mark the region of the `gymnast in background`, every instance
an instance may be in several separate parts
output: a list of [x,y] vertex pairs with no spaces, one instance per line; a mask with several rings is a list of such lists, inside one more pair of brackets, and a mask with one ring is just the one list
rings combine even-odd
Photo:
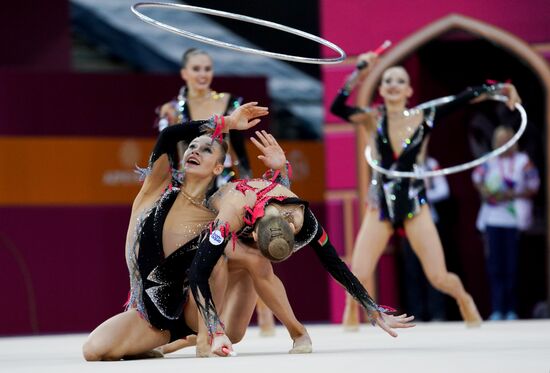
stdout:
[[[395,229],[403,227],[410,243],[417,256],[430,283],[437,289],[453,297],[458,304],[462,317],[468,326],[480,326],[481,319],[473,299],[465,290],[459,277],[447,270],[442,245],[429,208],[424,179],[392,178],[373,172],[369,194],[368,207],[355,243],[351,266],[353,272],[365,286],[374,272],[377,263]],[[468,89],[454,98],[451,102],[437,107],[429,106],[422,109],[409,109],[406,105],[413,92],[407,71],[401,66],[391,67],[384,71],[379,89],[384,104],[378,106],[362,108],[348,106],[346,102],[350,93],[357,84],[367,76],[376,62],[378,56],[374,51],[360,55],[359,62],[367,66],[349,78],[334,100],[331,109],[334,114],[352,123],[366,125],[368,131],[373,134],[381,168],[399,171],[414,171],[425,160],[427,140],[435,122],[443,115],[456,107],[474,100],[480,101],[494,94],[505,95],[508,99],[507,105],[511,110],[520,99],[514,86],[510,84],[484,85]],[[343,322],[347,329],[357,329],[359,324],[358,308],[354,301],[348,296]]]
[[[204,120],[209,118],[213,115],[230,115],[232,111],[240,106],[242,98],[226,92],[217,92],[211,89],[211,85],[214,78],[214,67],[212,59],[208,53],[200,49],[191,48],[183,53],[181,64],[180,75],[186,84],[181,87],[176,98],[162,105],[158,111],[158,116],[157,120],[159,131],[171,125],[185,123],[194,120]],[[230,148],[224,163],[225,168],[223,173],[217,179],[217,187],[230,180],[235,175],[234,168],[238,171],[239,178],[251,178],[251,171],[242,133],[231,129],[229,136]],[[183,153],[181,144],[178,150],[180,160]]]

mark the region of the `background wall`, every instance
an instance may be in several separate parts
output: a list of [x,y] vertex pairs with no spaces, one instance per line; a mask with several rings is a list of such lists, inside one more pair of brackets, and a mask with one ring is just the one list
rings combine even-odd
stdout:
[[[149,74],[127,71],[83,73],[72,69],[73,55],[68,1],[52,1],[45,5],[10,4],[5,11],[12,16],[1,24],[0,53],[0,281],[4,284],[0,307],[3,311],[0,323],[0,335],[85,331],[89,331],[105,319],[122,310],[127,296],[129,283],[124,254],[124,241],[132,201],[140,186],[134,171],[135,165],[145,165],[157,133],[154,127],[155,107],[175,97],[182,83],[176,70],[173,74]],[[300,269],[314,258],[305,250],[291,262],[276,266],[276,270],[285,282],[297,314],[304,320],[322,321],[328,319],[328,306],[325,298],[327,281],[320,266],[312,268],[308,277],[298,276]],[[324,171],[322,162],[316,161],[324,146],[318,141],[282,143],[295,167],[295,189],[311,201],[313,209],[323,218]],[[269,106],[265,77],[259,76],[231,78],[216,76],[214,86],[215,90],[233,92],[242,96],[245,101],[257,100]],[[263,173],[255,158],[258,152],[250,148],[255,175]],[[306,300],[302,295],[312,290],[316,296]],[[263,120],[264,126],[269,126],[269,119]]]
[[[4,285],[0,305],[0,335],[84,331],[90,330],[103,320],[121,310],[128,291],[128,276],[123,254],[125,233],[132,199],[139,187],[133,172],[134,165],[145,163],[156,134],[153,124],[155,107],[175,95],[181,83],[176,74],[146,74],[135,71],[83,73],[73,69],[74,48],[67,0],[53,0],[46,3],[5,5],[4,10],[9,16],[0,25],[0,165],[0,280]],[[323,0],[304,3],[299,7],[319,20],[305,20],[303,28],[291,1],[278,2],[272,18],[269,9],[241,2],[239,12],[273,20],[315,32],[343,47],[351,57],[390,38],[395,44],[421,27],[452,12],[461,13],[494,24],[524,39],[550,61],[550,30],[547,26],[549,11],[546,1],[532,0],[519,3],[514,1],[454,2],[425,1],[421,3]],[[288,141],[283,144],[295,168],[294,188],[303,196],[311,200],[315,212],[325,221],[332,239],[343,255],[351,248],[359,220],[358,214],[355,136],[354,129],[327,114],[325,141]],[[276,266],[299,318],[305,321],[340,321],[344,293],[326,275],[308,250],[302,250],[293,260]],[[467,250],[456,249],[454,262],[464,275],[477,300],[483,304],[486,288],[479,242]],[[264,76],[239,77],[216,77],[214,88],[242,94],[246,100],[253,99],[269,103]],[[382,303],[399,305],[397,269],[392,255],[385,255],[379,269],[385,276],[378,294]],[[325,88],[324,103],[328,105],[353,64],[351,60],[341,65],[323,67],[321,78]],[[407,63],[417,67],[414,78],[439,80],[418,63],[432,60],[430,51],[426,60],[420,54]],[[448,82],[422,92],[421,98],[459,88]],[[454,198],[470,184],[467,176],[451,184]],[[535,258],[545,254],[544,245],[535,239],[531,246]],[[539,261],[524,287],[535,285],[541,270]],[[291,42],[288,49],[316,53],[316,48],[294,47]],[[231,9],[232,1],[222,1],[210,6]],[[470,221],[457,222],[455,234],[460,234]],[[310,67],[305,69],[310,76],[318,77],[318,72]],[[271,118],[278,126],[285,119]],[[545,130],[543,124],[537,123],[540,132]]]

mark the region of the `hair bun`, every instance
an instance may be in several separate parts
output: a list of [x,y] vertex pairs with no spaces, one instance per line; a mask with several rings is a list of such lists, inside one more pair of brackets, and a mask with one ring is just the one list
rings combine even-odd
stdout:
[[285,259],[292,253],[292,249],[287,241],[284,238],[280,237],[272,240],[268,247],[268,251],[270,259],[274,261],[280,261]]

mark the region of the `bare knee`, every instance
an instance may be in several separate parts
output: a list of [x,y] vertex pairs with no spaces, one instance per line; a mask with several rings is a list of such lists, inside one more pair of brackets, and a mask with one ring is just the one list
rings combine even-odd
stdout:
[[226,332],[227,337],[228,337],[233,344],[240,342],[244,337],[246,330],[247,329],[239,330],[233,330],[227,329]]
[[427,276],[430,283],[433,287],[439,290],[446,290],[447,280],[449,273],[445,272],[437,272],[439,273],[430,274]]
[[268,278],[274,274],[272,264],[268,259],[263,257],[258,256],[249,261],[250,264],[247,269],[251,276],[258,278]]
[[102,359],[102,355],[101,353],[95,344],[89,338],[84,344],[82,348],[82,350],[83,356],[86,361],[99,361],[104,359]]
[[97,344],[94,340],[89,338],[84,344],[82,348],[82,351],[84,359],[89,362],[94,361],[120,360],[122,357],[111,354],[103,348]]

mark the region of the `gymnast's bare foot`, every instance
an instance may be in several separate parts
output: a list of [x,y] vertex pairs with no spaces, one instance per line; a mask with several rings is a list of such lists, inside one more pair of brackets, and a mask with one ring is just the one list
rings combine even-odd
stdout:
[[293,348],[288,352],[291,354],[302,354],[311,353],[312,351],[312,343],[308,333],[306,331],[305,333],[294,339]]
[[457,302],[459,307],[460,312],[465,323],[467,327],[475,328],[481,326],[482,319],[472,298],[469,294],[465,298]]
[[185,338],[181,339],[179,339],[168,344],[162,346],[157,349],[158,350],[163,354],[171,353],[181,349],[187,347],[195,346],[197,343],[197,336],[195,335],[190,335]]
[[127,355],[123,357],[123,360],[135,360],[146,359],[159,358],[163,358],[164,356],[163,352],[161,351],[161,347],[142,353],[133,355]]

